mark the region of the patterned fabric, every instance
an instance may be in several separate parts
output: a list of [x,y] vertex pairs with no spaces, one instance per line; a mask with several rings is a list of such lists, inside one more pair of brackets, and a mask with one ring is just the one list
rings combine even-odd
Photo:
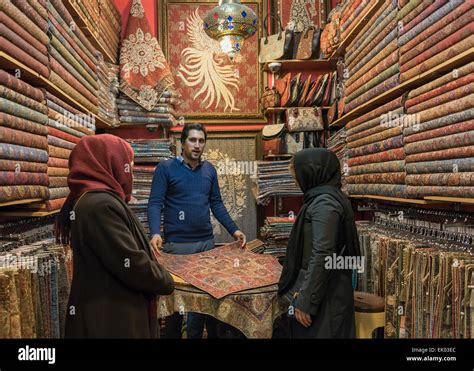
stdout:
[[268,339],[272,337],[273,325],[274,320],[284,313],[287,309],[279,302],[276,285],[258,289],[248,290],[238,293],[229,295],[221,299],[215,299],[210,295],[189,285],[177,284],[172,295],[166,296],[160,296],[158,299],[158,317],[163,318],[181,310],[181,308],[185,308],[190,311],[210,315],[238,329],[248,338],[255,338]]
[[4,143],[8,143],[15,144],[23,146],[37,148],[47,150],[48,141],[46,137],[8,128],[0,126],[0,140]]
[[48,126],[47,128],[48,134],[48,136],[53,136],[61,139],[70,143],[75,143],[79,142],[80,138],[77,137],[66,133],[60,130]]
[[366,164],[373,163],[384,162],[396,160],[400,160],[405,158],[405,153],[402,147],[396,149],[388,150],[384,152],[353,158],[348,159],[347,162],[348,166],[352,167],[353,166]]
[[[60,199],[51,200],[47,200],[45,203],[46,207],[48,211],[52,211],[61,209],[66,200],[66,198],[58,198]],[[67,295],[65,302],[67,306]]]
[[407,155],[405,160],[408,164],[408,162],[417,162],[437,160],[454,159],[459,158],[463,158],[474,157],[474,146],[470,145],[465,147],[451,148],[426,153],[419,153],[415,154]]
[[47,142],[52,145],[54,146],[72,150],[74,148],[75,144],[53,136],[52,135],[48,135]]
[[405,172],[398,172],[396,173],[379,173],[358,175],[352,176],[348,176],[346,179],[348,183],[361,184],[369,183],[386,184],[405,184]]
[[[48,107],[60,114],[67,117],[69,119],[73,119],[75,123],[74,127],[79,125],[88,128],[93,128],[94,126],[93,119],[90,115],[86,115],[82,113],[74,111],[67,109],[62,106],[51,101],[47,98],[46,103]],[[50,117],[53,118],[55,117]]]
[[121,80],[120,87],[121,91],[145,108],[149,110],[154,108],[162,94],[166,90],[173,87],[174,83],[171,71],[156,38],[152,34],[150,27],[140,0],[133,0],[129,18],[124,36],[122,42],[120,53],[120,76]]
[[407,175],[406,180],[407,185],[418,185],[427,186],[431,185],[442,186],[470,186],[474,185],[474,172],[458,172],[456,173],[437,173],[417,175]]
[[355,120],[349,121],[346,125],[346,129],[348,130],[353,128],[361,124],[377,117],[392,110],[403,106],[403,100],[402,96],[387,103],[382,106],[354,119]]
[[472,145],[474,144],[474,130],[466,132],[448,136],[430,139],[413,143],[407,143],[404,148],[407,155],[418,153],[441,150],[443,149],[456,148]]
[[48,151],[32,148],[11,144],[0,143],[0,159],[19,160],[35,162],[46,163],[48,160]]
[[0,111],[19,117],[29,120],[34,121],[43,125],[47,123],[47,117],[46,115],[14,102],[1,97],[0,98]]
[[347,112],[348,112],[366,102],[374,97],[379,95],[386,91],[390,90],[399,84],[400,77],[398,73],[377,85],[349,103],[346,104],[346,108]]
[[407,136],[439,128],[459,122],[466,121],[474,118],[474,109],[472,108],[467,110],[444,116],[419,124],[404,129],[404,135]]
[[49,200],[53,200],[67,197],[70,191],[68,187],[61,187],[59,188],[49,188]]
[[0,86],[0,96],[11,101],[30,108],[30,109],[35,110],[44,114],[48,113],[45,105],[34,100],[22,94],[15,91],[4,86]]
[[406,190],[407,192],[407,196],[411,198],[421,197],[428,196],[437,196],[460,197],[474,197],[474,187],[470,186],[461,187],[433,186],[407,186]]
[[48,123],[48,128],[51,127],[69,134],[73,136],[80,138],[86,135],[86,134],[71,128],[65,125],[61,124],[55,120],[49,118]]
[[0,202],[4,202],[20,200],[25,199],[34,199],[39,198],[44,200],[48,198],[49,192],[48,188],[44,186],[32,185],[19,185],[15,186],[0,186]]
[[67,177],[69,173],[69,169],[67,168],[52,167],[48,167],[47,170],[48,175],[51,177],[55,176],[60,177]]
[[[0,84],[39,102],[44,102],[44,95],[40,89],[36,88],[8,73],[0,69]],[[4,13],[0,12],[0,16]]]
[[379,116],[353,127],[347,131],[348,137],[348,142],[358,140],[366,136],[378,133],[387,129],[386,125],[381,125],[382,121],[387,122],[391,121],[395,121],[394,119],[402,117],[401,115],[404,113],[404,109],[405,108],[401,107],[394,110],[387,112],[381,113]]
[[49,178],[49,187],[54,188],[63,187],[67,187],[68,185],[67,181],[67,177],[63,177],[51,176]]
[[[377,142],[393,137],[400,135],[402,132],[400,127],[389,128],[385,128],[381,126],[384,130],[378,133],[373,134],[368,136],[368,131],[363,132],[366,136],[360,140],[351,141],[352,137],[353,136],[349,136],[348,144],[348,148],[355,148],[363,146],[369,144]],[[349,156],[352,157],[354,156]]]
[[0,50],[10,55],[17,60],[21,62],[35,71],[46,77],[49,77],[49,73],[48,66],[43,64],[33,57],[12,43],[4,37],[0,36]]
[[405,161],[401,160],[396,161],[390,161],[386,162],[363,165],[350,167],[348,169],[348,175],[358,175],[372,173],[392,173],[401,172],[405,170]]
[[406,192],[406,185],[378,184],[348,184],[347,189],[349,194],[360,195],[381,195],[393,197],[401,197],[399,198],[407,197]]
[[68,150],[63,148],[57,147],[50,145],[48,145],[48,151],[51,156],[54,157],[66,159],[68,159],[71,152],[71,150]]
[[28,0],[11,0],[11,2],[39,27],[43,32],[47,32],[48,26],[47,21],[38,14],[35,10],[27,1]]
[[48,175],[45,173],[38,173],[14,171],[0,171],[0,186],[9,185],[41,185],[48,186]]
[[455,101],[450,101],[436,107],[431,108],[420,112],[418,112],[417,118],[419,117],[420,122],[423,123],[430,120],[451,114],[456,112],[463,111],[468,109],[472,109],[472,103],[474,98],[474,94],[469,94],[471,95],[460,98]]
[[402,21],[403,27],[405,31],[406,32],[412,28],[416,23],[411,21],[427,9],[434,1],[435,0],[423,0],[417,5],[415,9],[411,10],[408,14],[404,15],[403,16],[404,13],[400,12],[404,9],[401,9],[401,10],[398,15],[398,19]]
[[20,171],[25,172],[42,173],[46,173],[48,169],[47,164],[43,163],[39,163],[22,161],[10,160],[5,160],[0,161],[0,171]]
[[49,157],[48,162],[48,168],[51,167],[55,167],[68,169],[68,160],[59,158]]
[[398,20],[399,19],[402,19],[414,11],[414,9],[418,7],[421,2],[422,4],[423,0],[414,0],[412,1],[408,1],[406,5],[402,6],[399,4],[400,5],[400,9],[397,15]]
[[[365,76],[372,79],[367,82],[356,90],[349,94],[347,91],[346,104],[365,93],[382,82],[386,80],[392,76],[398,73],[400,69],[398,63],[396,63],[385,69],[379,74],[375,76],[370,73]],[[397,60],[399,58],[396,56]]]
[[390,149],[398,148],[403,147],[403,136],[401,135],[396,137],[370,144],[366,146],[355,148],[357,149],[352,149],[348,151],[348,155],[350,158],[372,154],[386,151]]
[[438,173],[445,173],[466,172],[474,172],[474,158],[464,158],[460,159],[454,159],[438,161],[431,161],[416,163],[412,163],[406,164],[406,170],[407,174]]
[[410,143],[439,137],[446,136],[453,134],[465,132],[474,130],[474,120],[470,120],[470,121],[458,123],[453,125],[447,126],[440,128],[422,132],[420,133],[405,137],[405,143]]

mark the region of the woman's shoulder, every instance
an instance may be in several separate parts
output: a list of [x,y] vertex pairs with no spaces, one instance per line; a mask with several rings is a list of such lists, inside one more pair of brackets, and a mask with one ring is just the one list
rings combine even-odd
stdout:
[[82,196],[79,200],[76,205],[75,210],[88,210],[90,214],[91,212],[102,213],[107,210],[116,210],[120,211],[123,210],[122,202],[119,197],[107,191],[98,190],[88,192]]
[[315,213],[320,213],[321,211],[330,212],[336,212],[341,215],[343,215],[344,211],[343,207],[337,199],[333,196],[329,194],[320,194],[314,198],[308,207],[307,212],[308,215],[311,215]]

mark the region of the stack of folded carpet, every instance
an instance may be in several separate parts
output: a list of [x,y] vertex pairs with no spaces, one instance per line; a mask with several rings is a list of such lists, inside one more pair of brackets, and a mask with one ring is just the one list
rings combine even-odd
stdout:
[[175,110],[174,106],[177,104],[177,97],[170,91],[165,91],[159,101],[159,102],[153,109],[149,111],[141,106],[124,94],[122,93],[117,100],[117,104],[119,109],[120,121],[120,125],[149,124],[157,124],[165,126],[172,126],[176,125]]
[[172,156],[171,145],[171,139],[129,139],[128,141],[133,149],[135,154],[134,161],[136,164],[141,163],[156,163],[169,158]]
[[49,77],[49,64],[47,47],[49,43],[49,39],[47,35],[48,25],[47,19],[46,0],[37,1],[17,0],[2,0],[0,3],[0,51],[4,52],[38,73],[45,77]]
[[267,217],[265,220],[264,225],[261,229],[261,233],[264,240],[265,246],[264,253],[273,255],[277,257],[282,257],[286,255],[286,251],[291,230],[293,226],[295,219],[286,217]]
[[109,122],[114,126],[119,124],[118,108],[116,103],[116,99],[119,93],[119,83],[118,78],[119,70],[119,66],[105,62],[102,54],[98,52],[98,64],[97,66],[99,90],[98,96],[99,100],[99,109],[98,116]]
[[348,112],[363,104],[369,100],[393,88],[399,84],[399,74],[400,70],[398,54],[397,37],[397,0],[386,0],[383,5],[370,20],[359,34],[347,47],[345,58],[345,66],[348,72],[348,78],[345,82],[345,111]]
[[47,124],[49,151],[48,169],[49,181],[49,199],[46,204],[49,211],[56,210],[62,206],[69,192],[67,181],[67,177],[69,173],[68,166],[68,161],[71,151],[77,143],[83,136],[95,134],[94,118],[89,115],[85,115],[49,92],[44,91],[49,119]]
[[346,176],[348,175],[347,154],[347,132],[345,128],[342,128],[335,133],[328,139],[328,143],[327,148],[336,154],[339,160],[341,169],[342,191],[346,193],[347,191],[347,187]]
[[133,189],[132,194],[135,199],[139,202],[143,202],[147,203],[148,201],[151,189],[151,185],[155,169],[155,166],[134,166],[133,171],[133,177],[134,175],[133,184]]
[[404,131],[405,140],[407,193],[411,197],[436,196],[474,197],[474,76],[474,62],[471,62],[429,83],[409,92],[406,107],[406,112],[417,119],[417,125],[408,127]]
[[48,154],[48,133],[46,125],[48,121],[47,108],[44,103],[44,95],[42,91],[32,86],[0,69],[0,199],[0,203],[28,199],[35,199],[44,200],[49,197],[48,186],[49,181],[47,172]]
[[279,161],[257,161],[257,176],[256,180],[257,186],[257,203],[265,205],[269,203],[272,196],[297,196],[302,195],[301,190],[296,183],[289,170],[290,160],[283,160]]
[[347,189],[349,194],[372,195],[379,195],[395,197],[406,197],[405,174],[405,154],[403,146],[403,127],[412,124],[407,116],[403,115],[403,96],[392,101],[347,123],[346,127],[347,135],[348,158],[347,163]]
[[96,49],[85,36],[81,29],[74,23],[74,19],[64,5],[60,0],[49,0],[48,5],[49,35],[51,40],[49,47],[49,60],[51,68],[50,80],[68,94],[93,113],[98,114],[98,86]]
[[19,247],[7,252],[0,252],[0,338],[59,338],[64,336],[64,329],[69,291],[69,281],[65,250],[60,246],[54,244],[53,239],[39,241],[36,243]]
[[[473,2],[461,0],[441,0],[437,1],[409,2],[400,10],[401,26],[399,30],[400,62],[401,81],[403,82],[413,78],[425,72],[466,51],[474,46],[474,24],[472,20],[474,15]],[[413,3],[419,3],[415,8]]]
[[119,38],[121,26],[121,17],[112,0],[103,0],[99,1],[93,0],[71,0],[71,3],[87,26],[91,33],[108,53],[113,58],[112,62],[117,64],[117,59],[120,39]]
[[341,40],[346,38],[348,34],[352,31],[355,26],[366,14],[369,9],[371,4],[370,0],[350,0],[345,3],[342,9],[340,23]]

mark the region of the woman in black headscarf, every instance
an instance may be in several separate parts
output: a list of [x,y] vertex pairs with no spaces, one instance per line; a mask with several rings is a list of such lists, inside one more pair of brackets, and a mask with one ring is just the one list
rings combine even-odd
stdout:
[[361,256],[354,217],[350,202],[341,190],[341,177],[339,160],[333,152],[322,148],[313,148],[300,151],[295,154],[292,165],[295,178],[304,193],[304,202],[291,233],[279,286],[279,294],[293,301],[289,308],[291,332],[293,338],[355,338],[354,302],[352,282],[352,267],[337,267],[333,264],[336,256]]

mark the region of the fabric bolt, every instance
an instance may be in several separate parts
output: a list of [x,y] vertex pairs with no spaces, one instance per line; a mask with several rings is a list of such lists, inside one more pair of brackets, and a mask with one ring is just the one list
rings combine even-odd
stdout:
[[34,199],[39,198],[45,200],[48,196],[49,192],[48,188],[44,186],[34,185],[20,185],[16,186],[0,186],[0,202],[6,202],[19,200],[26,199]]
[[31,147],[40,149],[47,150],[48,141],[46,137],[21,131],[0,126],[0,142],[4,143],[8,143]]
[[[24,95],[41,103],[44,101],[44,95],[40,89],[36,88],[14,76],[0,69],[0,84],[6,87]],[[0,12],[0,16],[4,13]]]
[[43,19],[47,19],[48,17],[48,15],[46,7],[38,1],[36,0],[27,0],[28,2]]
[[417,5],[415,9],[414,9],[410,12],[402,17],[400,17],[400,12],[398,19],[401,20],[403,27],[406,28],[405,32],[406,32],[412,28],[415,24],[411,21],[420,14],[428,8],[435,0],[424,0],[418,5]]
[[89,114],[85,114],[75,110],[72,111],[47,99],[46,102],[47,107],[48,107],[68,118],[75,120],[80,125],[85,127],[90,128],[94,127],[94,122],[95,118],[94,118]]
[[372,74],[367,74],[367,78],[372,78],[367,82],[360,87],[351,93],[346,93],[347,95],[345,99],[346,104],[348,104],[355,99],[365,93],[379,84],[385,81],[394,75],[399,73],[401,67],[396,63],[385,69],[382,73],[375,76],[370,75]]
[[378,173],[399,173],[405,171],[405,161],[401,160],[392,161],[377,163],[373,163],[364,165],[354,166],[348,168],[348,175],[353,176],[365,174]]
[[[427,39],[420,39],[416,46],[405,53],[400,55],[400,63],[408,67],[413,59],[424,52],[428,49],[435,45],[454,33],[468,25],[470,21],[474,18],[474,10],[471,9],[470,11],[464,14],[460,17],[456,19],[449,23],[441,29]],[[410,65],[413,66],[414,64]]]
[[437,138],[435,138],[406,144],[404,148],[407,155],[431,151],[435,151],[444,149],[460,147],[466,146],[474,144],[474,131],[469,131],[461,133]]
[[403,106],[404,98],[401,96],[371,111],[350,121],[346,125],[346,129],[348,130],[353,128],[363,123],[380,116],[381,114],[386,113],[392,110]]
[[48,175],[45,173],[20,172],[15,171],[0,171],[0,186],[13,185],[39,185],[48,186]]
[[18,47],[2,36],[0,36],[0,50],[6,53],[11,56],[45,77],[49,77],[49,71],[48,66],[43,64],[33,57]]
[[0,126],[7,127],[13,129],[20,130],[26,132],[43,136],[46,136],[48,133],[47,129],[44,125],[37,123],[24,119],[2,112],[0,112]]
[[[448,75],[451,77],[451,81],[447,82],[443,85],[428,91],[413,98],[408,98],[405,104],[407,109],[411,107],[426,101],[432,98],[458,88],[467,84],[472,84],[474,81],[474,71],[466,75],[459,77],[459,70],[455,70],[456,72],[455,74],[451,73]],[[458,75],[458,78],[454,77]],[[473,65],[474,68],[474,62]]]
[[47,122],[47,116],[42,113],[7,99],[0,97],[0,111],[9,114],[29,120],[45,125]]
[[54,188],[63,187],[67,187],[68,185],[67,181],[67,177],[50,176],[49,179],[49,187]]
[[406,185],[413,185],[428,186],[432,185],[439,186],[474,186],[474,172],[457,172],[455,173],[439,173],[415,175],[407,175],[406,180]]
[[378,184],[348,184],[347,189],[349,194],[370,195],[377,195],[403,198],[407,197],[406,194],[406,185]]
[[368,146],[359,147],[355,149],[348,150],[348,157],[353,158],[359,156],[363,156],[375,153],[382,152],[387,150],[392,149],[403,147],[403,137],[404,136],[401,135],[385,140],[367,145]]
[[166,106],[158,106],[157,104],[153,110],[149,111],[146,110],[141,108],[142,107],[134,106],[129,104],[125,105],[122,104],[118,106],[119,110],[119,114],[125,116],[131,116],[135,114],[136,113],[140,113],[145,114],[149,112],[152,113],[159,113],[164,114],[166,113],[175,114],[175,112],[174,108],[170,105],[166,104]]
[[404,108],[402,107],[397,108],[397,109],[382,113],[378,116],[360,124],[347,130],[347,141],[350,142],[357,140],[369,135],[375,134],[381,131],[385,130],[389,127],[394,126],[399,124],[400,118],[404,117]]
[[[426,61],[444,51],[450,48],[450,47],[467,39],[474,33],[474,25],[472,22],[465,25],[453,33],[448,35],[441,35],[441,40],[422,52],[406,62],[402,64],[400,69],[402,73],[407,71],[421,63]],[[468,47],[465,50],[473,45],[474,42],[471,37],[471,41],[468,43]],[[432,37],[437,37],[437,35],[433,35]]]
[[59,138],[55,137],[51,135],[48,135],[47,142],[48,143],[57,147],[59,147],[72,150],[74,148],[75,144]]
[[414,67],[406,71],[401,74],[401,81],[403,82],[412,78],[415,76],[425,72],[434,67],[445,61],[457,56],[462,53],[466,51],[474,46],[474,35],[471,34],[471,36],[467,37],[453,45],[449,44],[446,40],[446,43],[443,43],[447,48],[430,58],[426,60],[421,62]]
[[67,117],[51,108],[48,108],[48,115],[50,119],[60,124],[68,127],[76,131],[78,131],[87,135],[94,135],[94,131],[82,125],[79,121],[76,116],[72,116],[68,115]]
[[49,149],[48,151],[51,156],[54,157],[65,159],[68,159],[70,155],[71,151],[66,149],[49,145]]
[[351,158],[347,160],[348,167],[373,163],[377,163],[397,160],[401,160],[405,158],[405,153],[403,148],[398,148],[382,152],[364,156],[360,156],[355,158]]
[[430,108],[426,110],[417,113],[417,118],[421,123],[454,113],[472,108],[472,103],[474,98],[474,94],[470,94],[470,95],[460,98],[455,101],[449,101],[436,107]]
[[49,118],[48,124],[48,128],[51,127],[76,137],[80,138],[86,135],[86,134],[79,131],[73,129],[54,120],[50,119]]
[[454,124],[460,122],[467,121],[474,118],[474,108],[469,109],[439,117],[404,129],[404,135],[408,136],[435,129]]
[[[405,44],[434,23],[449,13],[464,2],[464,0],[452,0],[443,5],[442,2],[446,2],[446,0],[443,0],[439,2],[435,2],[424,12],[426,13],[420,15],[411,22],[417,22],[417,25],[405,33],[403,33],[403,28],[401,32],[402,34],[399,38],[399,44],[400,46]],[[443,6],[439,7],[440,3]]]
[[48,26],[47,21],[29,4],[27,0],[11,0],[11,2],[39,27],[43,32],[47,32]]
[[430,139],[451,135],[474,130],[474,120],[469,120],[471,121],[467,121],[451,125],[440,128],[427,131],[405,137],[405,142],[406,144],[425,140]]
[[63,101],[63,100],[52,94],[46,90],[44,90],[44,93],[46,98],[46,102],[49,107],[50,102],[54,102],[55,104],[60,106],[67,111],[71,112],[69,113],[80,115],[84,113],[75,108]]
[[451,148],[429,152],[419,153],[407,155],[406,156],[405,160],[407,163],[412,162],[418,162],[440,160],[454,159],[461,158],[465,158],[474,157],[474,146],[471,145],[463,147]]
[[470,197],[470,198],[474,197],[474,187],[470,186],[463,187],[459,187],[435,186],[407,186],[406,192],[409,197],[437,196],[456,197]]
[[69,173],[69,169],[65,168],[53,167],[48,167],[47,170],[48,176],[51,177],[67,177],[67,176]]
[[143,117],[139,116],[137,117],[131,116],[133,117],[125,116],[120,116],[120,122],[123,123],[155,123],[171,125],[173,122],[174,117],[170,115],[166,118],[152,117]]
[[420,174],[443,173],[470,172],[474,172],[474,158],[462,158],[460,159],[454,159],[437,161],[433,161],[410,163],[406,164],[406,170],[407,174]]
[[346,177],[347,182],[351,184],[364,184],[368,183],[387,184],[405,184],[405,172],[397,172],[393,173],[377,173],[357,175],[351,176]]
[[34,100],[22,94],[15,91],[4,86],[0,86],[0,96],[13,102],[15,102],[21,105],[42,113],[45,114],[47,113],[47,109],[45,105]]
[[[347,137],[347,148],[353,148],[358,147],[362,142],[362,145],[370,143],[374,141],[386,139],[387,138],[394,134],[393,136],[398,135],[402,133],[401,125],[397,124],[386,124],[383,122],[379,125]],[[390,134],[385,131],[391,130]],[[376,140],[371,140],[374,138],[380,138]],[[365,138],[371,138],[366,140]]]
[[413,12],[423,1],[424,0],[411,0],[413,1],[408,1],[406,5],[401,6],[401,4],[399,4],[401,7],[397,15],[398,19],[400,20],[407,16],[409,14]]
[[367,1],[362,1],[355,10],[347,19],[344,23],[341,23],[341,37],[342,39],[346,38],[349,33],[353,30],[355,26],[363,17],[367,15],[367,11],[369,7],[367,3],[369,2]]
[[[72,86],[56,73],[55,71],[50,71],[50,80],[57,86],[61,86],[64,91],[68,94],[72,96],[80,103],[92,112],[97,114],[99,108],[91,102],[81,94]],[[68,78],[69,82],[71,80]]]
[[55,167],[68,169],[68,160],[66,159],[51,157],[50,156],[47,163],[48,167]]
[[71,143],[76,143],[81,139],[77,137],[69,134],[57,129],[47,126],[48,135],[56,137]]
[[47,45],[49,41],[47,34],[39,27],[27,16],[18,8],[13,4],[11,0],[5,0],[0,3],[0,10],[6,13],[9,17],[17,22],[20,26],[26,30],[31,34],[44,45]]
[[47,55],[47,50],[46,45],[39,41],[31,34],[18,23],[10,17],[4,12],[0,10],[0,24],[4,25],[20,38],[32,46],[36,50],[41,54]]
[[[48,211],[52,211],[61,209],[61,208],[65,202],[66,198],[60,198],[52,200],[47,200],[45,203]],[[66,303],[67,306],[67,297],[65,301]]]
[[24,52],[35,59],[39,61],[41,64],[46,65],[48,64],[48,58],[46,54],[40,52],[25,40],[23,39],[17,34],[12,30],[7,27],[6,25],[0,24],[0,35],[22,50]]
[[348,112],[367,101],[393,88],[399,84],[400,74],[396,72],[396,74],[385,80],[380,83],[363,94],[350,102],[346,104],[346,109]]
[[31,284],[30,271],[26,269],[18,269],[18,275],[15,277],[16,279],[17,292],[19,300],[19,305],[21,316],[21,328],[22,338],[33,338],[35,333],[34,326],[34,318],[33,305],[31,291]]
[[21,319],[19,303],[18,293],[15,282],[15,277],[18,273],[17,269],[9,268],[11,269],[2,269],[2,276],[9,277],[3,282],[6,296],[4,298],[6,305],[7,316],[6,320],[8,324],[5,326],[8,330],[7,333],[9,338],[21,338]]
[[137,118],[141,117],[158,118],[169,118],[172,116],[168,113],[147,112],[133,111],[120,111],[121,113],[121,117],[133,117]]
[[44,150],[21,146],[13,144],[0,143],[0,158],[10,160],[19,160],[35,162],[46,163],[48,160],[48,152]]
[[70,191],[68,187],[61,187],[59,188],[49,188],[49,200],[53,200],[67,197]]
[[22,161],[10,160],[4,160],[0,161],[0,171],[19,171],[24,172],[41,173],[45,173],[48,171],[48,167],[46,163],[39,163]]
[[402,133],[401,128],[397,126],[393,128],[387,128],[383,131],[372,135],[367,135],[365,138],[358,140],[347,143],[347,148],[352,149],[364,146],[390,138],[398,136]]

